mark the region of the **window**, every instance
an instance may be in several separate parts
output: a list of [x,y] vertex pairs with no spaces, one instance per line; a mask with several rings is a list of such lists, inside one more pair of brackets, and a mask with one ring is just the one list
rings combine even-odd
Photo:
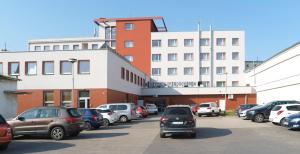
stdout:
[[126,80],[129,81],[129,70],[126,70]]
[[69,75],[67,74],[72,74],[72,63],[68,61],[61,61],[60,64],[60,74]]
[[168,39],[168,47],[176,47],[177,45],[177,39]]
[[133,73],[131,71],[130,76],[130,82],[133,83]]
[[125,58],[125,59],[131,62],[133,62],[133,56],[129,55],[127,55],[123,57]]
[[232,81],[232,86],[235,87],[239,86],[239,81]]
[[20,117],[22,117],[26,119],[35,119],[39,117],[39,110],[37,109],[34,109],[27,111],[20,115]]
[[239,52],[232,52],[232,60],[239,60]]
[[44,106],[54,106],[54,92],[52,91],[44,91],[43,95],[44,97],[43,101],[44,99]]
[[112,27],[111,30],[111,39],[116,39],[116,27]]
[[49,51],[50,50],[50,46],[46,45],[48,46],[44,46],[44,51]]
[[239,38],[232,38],[232,46],[239,46]]
[[25,62],[25,74],[28,75],[36,75],[37,73],[37,63],[35,62]]
[[225,87],[225,81],[217,81],[216,84],[217,87]]
[[177,75],[177,68],[168,68],[168,75]]
[[152,40],[152,47],[161,47],[161,40]]
[[237,66],[233,66],[232,69],[232,74],[239,74],[239,67]]
[[200,75],[208,75],[209,73],[209,67],[200,67]]
[[127,105],[118,105],[117,108],[117,110],[127,110]]
[[44,61],[43,64],[43,74],[46,75],[53,75],[54,73],[54,62],[52,61]]
[[125,79],[125,68],[122,67],[121,70],[121,78],[124,79]]
[[116,47],[116,41],[111,41],[111,47]]
[[125,41],[124,44],[125,49],[126,48],[130,48],[134,47],[134,45],[133,41]]
[[168,54],[168,61],[177,61],[177,54],[175,53],[172,53]]
[[110,34],[111,32],[110,27],[105,27],[105,39],[110,39]]
[[204,87],[209,87],[209,81],[202,81],[203,88]]
[[137,85],[141,84],[140,83],[140,77],[138,75],[137,80]]
[[98,49],[99,49],[98,44],[92,44],[92,48],[93,50]]
[[133,23],[125,23],[124,29],[127,30],[133,30],[134,26]]
[[0,75],[3,75],[3,64],[4,63],[0,62]]
[[184,46],[187,47],[192,47],[193,45],[193,39],[184,39]]
[[226,68],[224,67],[216,67],[216,74],[220,75],[225,74],[226,70]]
[[54,45],[53,48],[54,51],[60,50],[60,46],[58,45]]
[[70,50],[69,45],[63,45],[63,50]]
[[225,52],[220,52],[216,53],[216,60],[225,60],[226,55]]
[[35,46],[34,50],[37,51],[41,51],[41,46]]
[[11,75],[19,75],[19,62],[9,62],[8,65],[8,74]]
[[161,68],[152,68],[152,76],[160,76],[161,74]]
[[110,104],[109,109],[113,111],[117,110],[117,105],[111,105]]
[[209,53],[200,53],[200,60],[204,61],[209,60]]
[[216,43],[217,46],[225,46],[225,38],[217,38]]
[[137,76],[138,75],[134,74],[134,84],[137,84]]
[[184,53],[184,61],[193,61],[193,57],[194,59],[193,54],[193,53]]
[[157,62],[161,61],[161,54],[152,54],[152,60],[153,62]]
[[51,118],[58,117],[58,113],[59,113],[58,109],[41,109],[40,111],[39,118]]
[[185,67],[184,70],[184,75],[193,75],[193,67]]
[[72,91],[70,90],[64,90],[62,91],[61,92],[61,106],[62,106],[66,107],[71,106],[72,100]]
[[203,46],[209,46],[210,42],[209,44],[209,39],[207,38],[203,38],[201,39],[200,40],[200,45]]
[[78,73],[81,74],[89,74],[90,72],[90,61],[88,60],[79,60],[78,63]]
[[73,50],[79,50],[79,45],[73,45]]

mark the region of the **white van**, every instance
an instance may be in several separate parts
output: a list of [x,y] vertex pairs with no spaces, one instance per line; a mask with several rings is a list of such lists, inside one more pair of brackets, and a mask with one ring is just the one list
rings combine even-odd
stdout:
[[102,110],[106,110],[109,109],[117,113],[118,117],[118,120],[121,122],[129,122],[134,119],[136,119],[136,111],[135,113],[136,107],[134,103],[107,103],[109,104],[104,104],[97,107],[98,108]]

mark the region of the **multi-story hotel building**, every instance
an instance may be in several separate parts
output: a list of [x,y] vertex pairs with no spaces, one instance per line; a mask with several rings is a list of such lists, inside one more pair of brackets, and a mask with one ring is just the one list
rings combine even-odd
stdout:
[[168,32],[163,17],[141,17],[137,18],[101,18],[94,20],[98,28],[94,37],[78,38],[44,39],[30,40],[28,44],[28,51],[20,52],[0,52],[0,66],[4,75],[16,76],[22,80],[18,84],[18,91],[22,91],[22,95],[18,95],[18,113],[33,106],[52,105],[65,105],[79,107],[95,107],[103,103],[122,102],[132,102],[141,104],[154,103],[161,107],[170,104],[189,104],[209,101],[222,102],[224,108],[231,109],[243,103],[255,103],[256,96],[253,88],[246,86],[244,82],[245,40],[243,31],[202,31],[198,30],[194,32]]

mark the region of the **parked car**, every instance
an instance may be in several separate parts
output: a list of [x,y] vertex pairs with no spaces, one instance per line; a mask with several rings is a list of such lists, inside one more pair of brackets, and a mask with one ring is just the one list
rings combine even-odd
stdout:
[[158,109],[156,105],[154,104],[147,104],[146,107],[147,111],[149,114],[153,114],[157,115],[158,113]]
[[209,102],[205,103],[202,103],[200,104],[198,110],[197,109],[197,114],[200,118],[203,115],[218,115],[222,112],[221,111],[215,102]]
[[247,111],[253,109],[261,107],[261,105],[258,105],[249,109],[244,110],[241,112],[239,117],[245,120],[251,120],[249,119],[248,119],[246,115]]
[[136,119],[136,114],[135,110],[136,108],[135,104],[131,103],[110,103],[112,104],[107,104],[98,106],[97,108],[104,110],[109,109],[117,113],[118,115],[118,120],[121,122],[131,122],[131,120]]
[[283,125],[289,128],[290,129],[300,129],[300,113],[296,114],[294,114],[289,116],[286,118],[285,119],[283,122]]
[[11,127],[2,116],[0,113],[0,151],[3,150],[7,149],[9,144],[11,141],[12,140]]
[[196,115],[197,113],[198,108],[199,110],[199,105],[197,104],[191,104],[190,106],[193,114]]
[[243,111],[251,108],[257,106],[257,104],[243,104],[239,106],[236,110],[236,114],[239,118],[242,111]]
[[282,100],[280,101],[273,101],[256,108],[251,109],[246,112],[247,119],[249,119],[253,121],[253,122],[257,122],[260,123],[265,121],[263,120],[268,120],[270,115],[271,110],[277,105],[288,104],[299,104],[299,102],[292,100]]
[[148,115],[148,113],[145,107],[141,106],[138,106],[136,109],[136,116],[140,118],[146,118]]
[[103,117],[103,126],[106,127],[116,122],[117,120],[118,122],[118,117],[117,113],[116,113],[109,109],[105,110],[97,109],[97,110]]
[[286,120],[284,119],[290,115],[300,113],[300,104],[286,104],[284,105],[278,105],[274,107],[271,111],[269,118],[269,121],[275,124],[279,124],[283,126],[283,122]]
[[52,107],[41,107],[37,108],[30,109],[22,113],[10,121],[8,121],[12,128],[12,135],[49,135],[52,139],[56,140],[60,140],[68,136],[76,136],[84,129],[85,125],[80,114],[78,112],[76,108]]
[[99,127],[103,125],[103,117],[98,111],[97,113],[97,109],[83,108],[78,108],[78,111],[81,115],[85,123],[86,129],[89,130],[101,128]]
[[186,105],[170,105],[169,107],[168,105],[162,116],[160,120],[160,136],[161,138],[165,138],[166,136],[166,134],[178,134],[183,133],[192,135],[190,136],[192,137],[196,137],[196,120],[194,117],[190,108],[190,106]]

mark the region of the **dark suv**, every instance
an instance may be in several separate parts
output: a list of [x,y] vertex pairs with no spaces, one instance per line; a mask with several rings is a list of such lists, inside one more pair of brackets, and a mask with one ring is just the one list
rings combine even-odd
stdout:
[[160,120],[160,136],[161,138],[165,138],[166,136],[166,134],[180,134],[182,133],[191,135],[191,137],[196,137],[196,120],[193,115],[192,110],[191,112],[190,106],[184,105],[171,105],[166,108]]
[[59,140],[63,139],[66,136],[76,136],[83,130],[85,126],[81,116],[78,112],[76,108],[52,107],[40,107],[38,108],[34,108],[26,111],[22,113],[12,120],[7,122],[12,126],[12,131],[13,135],[49,135],[52,139]]
[[87,130],[96,129],[97,129],[101,126],[103,125],[103,117],[98,111],[97,113],[97,109],[91,109],[83,108],[79,108],[78,110],[80,114],[81,114],[86,126]]
[[252,120],[253,122],[257,122],[260,123],[265,121],[263,120],[268,120],[270,115],[271,110],[277,105],[286,104],[299,104],[300,102],[292,100],[282,100],[280,101],[273,101],[263,105],[259,107],[255,107],[254,109],[249,109],[246,113],[246,118]]

